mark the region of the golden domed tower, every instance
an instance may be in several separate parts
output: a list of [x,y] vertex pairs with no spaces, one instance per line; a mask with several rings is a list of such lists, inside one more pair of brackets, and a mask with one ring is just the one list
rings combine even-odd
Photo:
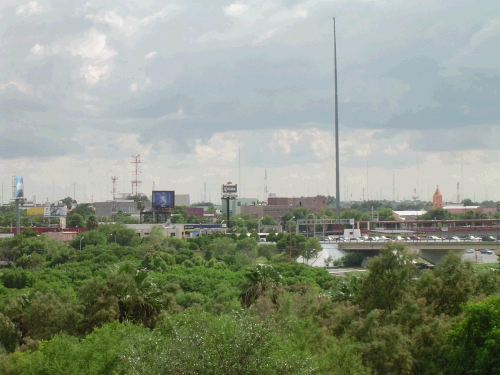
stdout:
[[432,210],[433,209],[442,208],[442,195],[439,189],[439,187],[438,186],[433,196]]

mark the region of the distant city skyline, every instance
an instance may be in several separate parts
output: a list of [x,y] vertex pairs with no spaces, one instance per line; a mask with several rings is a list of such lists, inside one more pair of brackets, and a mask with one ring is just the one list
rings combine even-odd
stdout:
[[3,0],[0,5],[0,179],[4,187],[4,202],[11,197],[11,176],[23,175],[26,198],[36,194],[40,201],[73,197],[74,182],[78,202],[112,199],[111,176],[118,176],[118,192],[131,191],[132,155],[142,155],[141,192],[149,195],[153,187],[190,195],[192,203],[204,197],[204,186],[213,203],[220,201],[220,186],[228,181],[240,184],[240,195],[264,199],[264,172],[268,177],[268,190],[280,196],[335,195],[333,41],[332,16],[336,16],[339,99],[341,199],[359,200],[369,199],[410,199],[414,193],[428,202],[438,184],[446,202],[456,201],[458,181],[461,200],[500,200],[496,187],[500,185],[500,149],[497,141],[500,130],[500,50],[499,6],[497,0],[428,2],[405,0],[371,2],[361,1],[279,0],[271,2],[248,0],[235,2],[216,0],[206,6],[188,0],[165,3],[153,0],[83,2],[74,0]]

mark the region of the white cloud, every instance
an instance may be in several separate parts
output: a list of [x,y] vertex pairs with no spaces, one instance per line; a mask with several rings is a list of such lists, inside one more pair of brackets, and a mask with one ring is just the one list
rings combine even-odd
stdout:
[[104,65],[84,64],[79,71],[81,76],[83,77],[88,85],[95,85],[100,81],[108,78],[110,74],[111,69],[109,65]]
[[243,4],[234,3],[230,5],[223,9],[225,14],[225,15],[235,17],[239,16],[243,14],[247,11],[249,7],[247,5]]
[[184,119],[187,117],[182,107],[179,107],[178,111],[174,113],[168,114],[161,117],[161,119],[178,119],[176,120]]
[[472,36],[470,42],[471,47],[475,48],[476,47],[492,37],[500,34],[500,19],[496,18],[491,20]]
[[310,145],[312,150],[315,157],[323,159],[333,155],[334,151],[334,140],[331,132],[323,131],[316,129],[310,129],[305,132],[308,136],[312,137]]
[[149,59],[154,58],[157,54],[157,52],[155,51],[153,51],[149,53],[144,56],[146,58],[144,59]]
[[211,164],[215,163],[234,164],[234,160],[236,160],[238,155],[238,149],[240,146],[240,142],[234,139],[235,135],[231,133],[216,133],[205,143],[199,140],[196,141],[193,153],[198,162],[203,164],[207,162]]
[[85,92],[82,93],[76,93],[75,96],[80,100],[86,103],[94,102],[98,102],[100,97],[91,95],[89,93]]
[[277,30],[276,28],[273,29],[260,34],[252,43],[253,45],[257,45],[262,43],[263,42],[267,39],[268,39],[273,35],[274,35]]
[[99,32],[94,28],[85,33],[83,37],[76,40],[68,47],[71,54],[79,56],[86,59],[97,61],[105,61],[115,56],[116,52],[111,49],[107,46],[106,35]]
[[116,52],[107,46],[107,38],[105,34],[100,33],[95,29],[91,29],[84,34],[84,36],[73,41],[67,48],[72,55],[81,57],[83,60],[83,64],[79,71],[80,76],[83,77],[88,85],[94,85],[103,80],[109,77],[111,70],[111,65],[109,61],[116,55]]
[[152,84],[152,80],[149,78],[147,78],[142,81],[143,82],[137,83],[133,83],[129,85],[129,91],[134,92],[138,91],[142,91],[151,86]]
[[159,11],[148,16],[140,18],[130,15],[124,17],[119,14],[117,10],[102,11],[97,14],[86,15],[87,18],[96,22],[107,24],[129,37],[138,32],[140,28],[152,23],[157,20],[165,17],[174,11],[180,9],[179,5],[173,4],[167,5]]
[[401,151],[402,151],[408,148],[409,146],[410,145],[406,142],[402,142],[404,143],[397,144],[396,147]]
[[393,146],[388,146],[383,152],[384,154],[389,155],[396,155],[397,153],[398,152],[391,147]]
[[20,92],[26,94],[27,94],[31,93],[32,89],[30,85],[29,85],[24,82],[15,81],[11,81],[3,84],[0,84],[0,90],[4,90],[10,88],[8,87],[12,87],[16,89]]
[[42,55],[44,51],[44,46],[39,44],[36,44],[31,48],[30,52],[35,55]]
[[16,9],[16,13],[17,15],[28,16],[42,12],[42,8],[38,3],[37,1],[32,1],[28,3],[27,4],[18,6]]
[[277,148],[281,148],[283,154],[289,154],[291,151],[291,146],[298,143],[301,138],[297,131],[291,131],[284,129],[273,132],[273,138],[269,145],[274,155]]

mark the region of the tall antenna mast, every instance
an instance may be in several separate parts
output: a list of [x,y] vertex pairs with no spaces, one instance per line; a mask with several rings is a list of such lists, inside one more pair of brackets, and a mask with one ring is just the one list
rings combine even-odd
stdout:
[[415,202],[419,199],[418,186],[419,168],[419,162],[417,157],[417,163],[416,184],[416,188],[414,190],[414,196],[412,196],[413,201]]
[[395,197],[396,199],[395,192],[395,173],[393,170],[393,194],[392,194],[393,196],[392,199],[394,203],[396,201]]
[[[367,160],[366,169],[366,191],[367,199],[366,199],[368,202],[369,198],[368,194],[369,190],[369,182],[368,184],[369,180],[369,171],[368,162]],[[364,197],[364,194],[363,195]]]
[[134,195],[134,185],[135,187],[135,193],[136,197],[139,193],[138,192],[138,186],[143,182],[138,179],[141,172],[139,166],[141,162],[140,157],[140,155],[135,155],[137,156],[132,156],[133,159],[132,164],[134,164],[134,168],[133,175],[134,179],[131,181],[132,185],[132,195]]
[[204,183],[204,194],[203,201],[206,202],[207,202],[206,189],[206,183]]
[[339,145],[338,122],[338,101],[337,78],[337,67],[336,44],[336,32],[335,17],[333,18],[334,36],[334,65],[335,87],[335,139],[336,161],[336,214],[337,218],[340,218],[340,175],[339,171],[340,167],[339,158]]
[[461,154],[461,198],[464,199],[464,194],[463,189],[464,185],[464,181],[463,164],[463,154]]
[[265,169],[264,186],[264,199],[267,199],[268,195],[268,184],[267,173],[267,169]]
[[112,176],[111,179],[112,183],[112,187],[113,201],[116,201],[116,193],[117,189],[116,189],[118,177],[114,176]]
[[460,183],[458,181],[457,184],[457,203],[460,203],[460,192],[459,187]]
[[244,196],[243,195],[241,184],[241,160],[240,147],[238,147],[238,159],[239,177],[238,185],[239,185],[240,196]]

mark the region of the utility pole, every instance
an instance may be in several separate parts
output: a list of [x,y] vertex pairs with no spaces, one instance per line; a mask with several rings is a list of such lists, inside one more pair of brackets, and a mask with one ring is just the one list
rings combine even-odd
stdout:
[[334,36],[334,64],[335,86],[335,139],[336,161],[336,214],[337,218],[340,218],[340,182],[339,165],[340,167],[339,160],[339,145],[338,122],[338,101],[337,78],[337,68],[336,45],[336,36],[335,21],[335,17],[333,18]]

